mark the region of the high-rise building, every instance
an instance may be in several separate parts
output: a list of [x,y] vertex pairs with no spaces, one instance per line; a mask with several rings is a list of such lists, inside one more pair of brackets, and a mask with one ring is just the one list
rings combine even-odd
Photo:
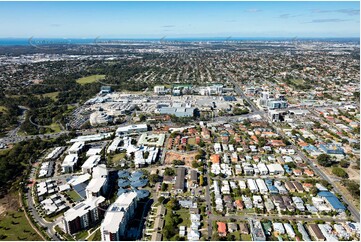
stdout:
[[93,197],[86,200],[78,204],[64,213],[63,222],[65,226],[65,231],[69,234],[73,234],[79,231],[90,227],[100,221],[102,218],[103,213],[100,207],[101,207],[106,198],[101,196],[99,197]]
[[118,241],[126,236],[126,228],[129,221],[134,215],[137,204],[138,198],[136,192],[130,192],[128,193],[124,193],[118,197],[116,201],[109,207],[102,222],[101,227],[101,231],[102,241]]

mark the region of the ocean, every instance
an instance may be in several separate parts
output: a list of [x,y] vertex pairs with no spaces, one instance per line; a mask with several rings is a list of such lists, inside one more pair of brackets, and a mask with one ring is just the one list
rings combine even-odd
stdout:
[[342,42],[354,42],[359,43],[360,39],[356,37],[352,38],[308,38],[286,37],[210,37],[178,38],[174,38],[168,37],[170,38],[103,38],[105,39],[97,38],[0,38],[0,46],[18,46],[37,45],[78,44],[93,44],[131,42],[155,42],[164,41],[195,42],[213,42],[236,41],[296,41],[319,41]]

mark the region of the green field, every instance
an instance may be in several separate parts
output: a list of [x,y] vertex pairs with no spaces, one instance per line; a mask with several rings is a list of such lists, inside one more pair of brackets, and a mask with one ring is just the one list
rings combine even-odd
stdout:
[[34,231],[28,222],[24,214],[24,212],[14,211],[8,211],[8,215],[4,216],[6,214],[3,214],[0,218],[0,240],[15,241],[21,240],[34,241],[38,241],[42,240],[40,236]]
[[59,92],[52,92],[48,93],[36,95],[38,97],[42,96],[44,97],[48,97],[55,101],[57,100],[57,95],[58,97]]
[[251,235],[249,234],[241,234],[240,237],[241,235],[241,240],[244,241],[251,241],[252,239],[251,240]]
[[182,218],[182,223],[179,224],[179,226],[185,226],[189,227],[191,224],[189,211],[187,209],[183,209],[183,208],[175,212],[180,216],[181,220]]
[[105,75],[90,75],[92,76],[83,77],[76,80],[77,83],[83,85],[95,82],[95,81],[100,80],[105,78]]
[[76,191],[72,190],[70,191],[68,191],[66,192],[73,201],[76,202],[81,201],[82,199]]
[[111,159],[112,164],[114,165],[118,165],[120,160],[124,159],[126,155],[126,153],[118,153],[120,154],[115,154]]
[[86,240],[91,241],[101,241],[101,234],[100,229],[97,229],[96,232],[95,232]]
[[61,128],[59,124],[57,123],[53,123],[49,126],[47,126],[53,130],[52,134],[53,133],[57,133],[61,131]]

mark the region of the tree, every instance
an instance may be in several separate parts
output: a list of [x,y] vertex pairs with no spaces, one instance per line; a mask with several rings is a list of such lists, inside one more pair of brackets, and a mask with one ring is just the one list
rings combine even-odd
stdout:
[[165,183],[162,183],[161,190],[162,191],[166,191],[168,187],[169,186]]
[[198,168],[199,166],[198,162],[195,160],[193,161],[192,162],[192,168]]
[[176,199],[172,197],[168,202],[167,204],[167,208],[168,208],[172,211],[177,210],[179,209],[179,205],[177,200]]
[[340,166],[344,168],[348,168],[350,164],[349,162],[345,160],[341,160],[339,164]]
[[204,178],[202,174],[201,173],[199,180],[199,185],[202,186],[204,185]]
[[153,174],[149,176],[149,180],[151,183],[155,183],[159,180],[159,176],[157,174]]
[[164,175],[169,176],[175,175],[175,170],[173,168],[167,167],[165,169]]
[[318,191],[317,187],[313,186],[310,190],[310,192],[309,192],[312,196],[316,196],[318,192]]
[[325,167],[329,167],[334,163],[329,155],[325,154],[320,154],[317,158],[317,160],[319,164],[320,165]]
[[165,199],[166,198],[162,196],[158,198],[158,202],[160,203],[164,203],[163,202]]
[[338,167],[334,167],[333,169],[332,167],[332,173],[337,176],[343,178],[348,178],[348,176],[347,172],[343,169]]
[[173,165],[175,165],[176,167],[176,165],[180,166],[181,165],[185,165],[185,162],[181,160],[173,160]]

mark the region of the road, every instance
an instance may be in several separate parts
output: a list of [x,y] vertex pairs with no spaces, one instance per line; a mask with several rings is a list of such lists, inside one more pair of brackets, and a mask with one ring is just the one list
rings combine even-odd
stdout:
[[[348,208],[355,219],[359,222],[360,220],[360,214],[358,209],[349,201],[347,199],[342,192],[336,186],[336,185],[333,180],[322,172],[319,168],[315,166],[313,161],[312,161],[306,156],[304,154],[291,140],[292,146],[292,147],[303,160],[307,162],[310,167],[315,171],[317,175],[325,180],[330,183],[333,187],[333,191],[338,194],[342,195],[342,199],[348,206]],[[268,120],[268,119],[264,111],[259,110],[257,106],[245,95],[239,86],[234,80],[230,80],[233,84],[238,95],[239,95],[247,101],[250,105],[254,111],[259,111],[261,116],[265,119],[263,120]],[[282,131],[282,130],[276,127],[271,123],[273,122],[269,122],[270,126],[274,128],[279,136],[285,139],[289,139],[288,138]]]
[[311,216],[311,218],[300,215],[289,216],[287,215],[269,215],[261,214],[255,215],[251,214],[239,215],[224,215],[226,216],[220,215],[214,215],[212,214],[208,216],[211,221],[222,221],[232,219],[241,220],[245,220],[250,218],[253,219],[263,219],[263,218],[272,220],[275,219],[294,220],[311,221],[320,220],[328,222],[343,222],[350,221],[347,219],[341,219],[329,217],[313,218]]
[[[35,207],[35,204],[34,199],[32,194],[35,194],[34,186],[30,186],[32,188],[28,189],[27,196],[28,210],[29,212],[37,223],[41,226],[46,228],[46,231],[49,237],[54,241],[59,241],[60,239],[57,235],[56,237],[56,232],[54,229],[55,225],[59,223],[61,218],[61,217],[56,220],[53,222],[49,222],[42,218],[38,213]],[[30,175],[30,180],[34,180],[36,177],[36,170],[33,166]]]
[[[206,169],[207,175],[206,173],[207,182],[205,195],[206,199],[207,208],[208,208],[206,212],[211,211],[212,209],[212,205],[210,199],[211,195],[210,194],[209,187],[211,186],[210,181],[209,173]],[[212,221],[209,215],[208,218],[208,240],[210,240],[212,236]]]

